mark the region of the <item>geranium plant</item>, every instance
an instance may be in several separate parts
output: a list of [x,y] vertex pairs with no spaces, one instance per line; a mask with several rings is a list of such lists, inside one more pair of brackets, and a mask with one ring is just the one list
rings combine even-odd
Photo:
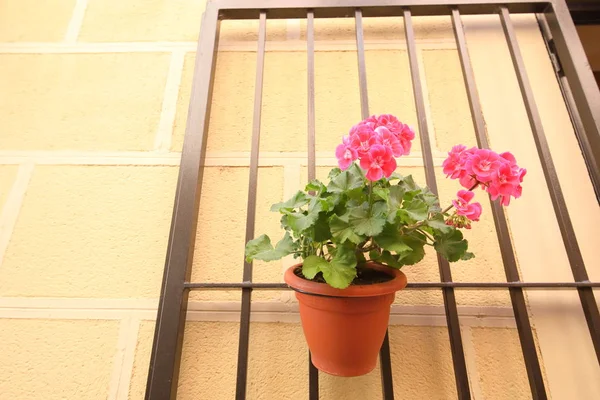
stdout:
[[396,157],[409,155],[415,132],[392,115],[371,116],[353,127],[335,151],[339,166],[330,171],[328,185],[314,179],[289,200],[273,205],[270,210],[281,213],[281,225],[285,232],[284,236],[274,247],[268,236],[262,235],[246,244],[246,261],[258,260],[273,261],[292,254],[303,259],[301,274],[308,280],[324,281],[333,287],[342,289],[348,287],[360,272],[360,265],[370,260],[395,268],[417,263],[423,259],[426,246],[430,246],[450,262],[474,258],[460,229],[470,229],[472,222],[479,220],[482,210],[481,204],[473,201],[475,188],[480,188],[489,193],[491,199],[509,205],[511,197],[521,197],[521,186],[526,170],[517,165],[515,157],[509,152],[499,154],[491,150],[456,145],[452,148],[443,164],[443,171],[450,179],[457,179],[463,188],[447,208],[441,207],[437,196],[426,187],[419,187],[410,175],[404,177],[396,172]]

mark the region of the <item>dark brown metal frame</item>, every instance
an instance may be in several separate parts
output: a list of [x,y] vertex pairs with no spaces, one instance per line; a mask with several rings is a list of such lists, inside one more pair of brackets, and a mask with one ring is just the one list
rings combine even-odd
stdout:
[[[176,397],[188,296],[190,290],[241,289],[242,295],[237,373],[236,399],[245,399],[246,390],[252,290],[287,289],[283,283],[252,283],[252,264],[244,262],[243,283],[192,283],[190,277],[210,111],[220,19],[259,19],[259,30],[246,231],[246,240],[253,238],[254,234],[266,28],[266,18],[307,18],[308,150],[308,177],[315,178],[315,166],[314,18],[355,16],[361,112],[363,118],[369,115],[362,17],[403,16],[427,183],[433,192],[437,189],[421,83],[417,64],[415,40],[411,19],[413,15],[447,15],[451,17],[478,145],[489,147],[460,14],[498,14],[502,24],[566,250],[575,282],[521,282],[503,208],[497,203],[491,204],[507,281],[482,283],[452,282],[450,267],[444,259],[438,258],[441,283],[409,283],[408,289],[442,289],[458,395],[461,400],[471,398],[454,289],[509,289],[533,399],[546,399],[547,395],[523,291],[527,289],[573,289],[578,291],[597,357],[600,363],[600,316],[592,288],[600,287],[600,283],[589,281],[542,126],[509,13],[536,13],[551,55],[558,66],[557,74],[594,187],[600,192],[600,96],[564,0],[335,0],[217,0],[208,3],[203,18],[182,157],[146,391],[146,400],[161,400]],[[380,355],[383,399],[394,399],[389,340],[387,334]],[[318,372],[309,360],[309,399],[318,399]]]

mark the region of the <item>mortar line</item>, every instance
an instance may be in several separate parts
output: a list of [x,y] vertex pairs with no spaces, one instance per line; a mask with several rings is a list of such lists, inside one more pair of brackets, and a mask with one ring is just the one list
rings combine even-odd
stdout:
[[[428,89],[427,82],[427,78],[423,53],[424,49],[420,46],[417,46],[417,54],[418,68],[420,73],[422,89],[425,96],[423,96],[427,125],[429,128],[428,133],[434,157],[441,152],[438,148],[435,123],[433,119],[432,114],[430,99],[430,93]],[[441,153],[445,155],[447,153]]]
[[131,318],[125,318],[120,321],[119,330],[116,348],[113,358],[113,367],[109,384],[109,391],[108,400],[117,400],[120,382],[123,366],[124,357],[127,344],[128,333],[130,326]]
[[471,392],[473,400],[484,400],[480,384],[480,376],[478,370],[476,359],[476,352],[473,340],[472,330],[472,326],[462,326],[461,329],[467,369],[470,378],[469,380],[471,384]]
[[19,215],[26,192],[34,170],[34,165],[30,163],[19,166],[15,180],[0,214],[0,267],[2,266],[3,260]]
[[88,4],[88,0],[77,0],[74,7],[72,16],[69,22],[69,24],[64,38],[64,42],[71,44],[76,43],[79,36]]
[[117,394],[117,400],[128,400],[129,394],[137,346],[140,324],[140,319],[135,318],[131,318],[127,330],[125,341],[125,348],[122,365]]
[[[142,165],[159,166],[163,165],[178,166],[180,162],[181,152],[160,152],[156,151],[148,152],[84,152],[36,151],[31,152],[13,151],[0,151],[0,164],[7,165],[19,165],[27,163],[42,165]],[[289,165],[292,161],[300,166],[307,166],[306,153],[264,152],[260,157],[259,166],[263,167],[272,166],[282,166]],[[207,152],[205,166],[249,166],[248,152]],[[331,152],[317,152],[316,165],[330,167],[337,166],[337,159],[331,155]],[[414,152],[409,156],[397,160],[399,166],[423,166],[420,152]],[[443,154],[436,154],[434,158],[434,164],[439,167],[447,156]]]
[[162,109],[154,143],[154,150],[165,153],[170,151],[172,139],[174,122],[176,117],[177,105],[183,72],[185,56],[186,52],[182,50],[176,50],[172,52],[170,62],[167,78],[163,95]]
[[[162,41],[150,42],[99,42],[93,43],[79,42],[74,41],[67,41],[60,43],[23,42],[17,43],[6,43],[0,44],[0,54],[45,54],[100,53],[144,53],[171,52],[175,51],[194,52],[197,44],[193,42],[166,42]],[[301,52],[306,51],[306,42],[302,40],[281,40],[277,41],[269,41],[266,47],[266,52]],[[328,52],[356,50],[355,40],[324,40],[315,42],[315,51]],[[374,40],[365,42],[365,50],[406,50],[406,43],[402,40]],[[254,42],[236,41],[229,41],[223,40],[219,45],[218,51],[231,52],[256,52],[256,46]],[[455,39],[422,39],[417,42],[422,49],[441,50],[456,49]]]

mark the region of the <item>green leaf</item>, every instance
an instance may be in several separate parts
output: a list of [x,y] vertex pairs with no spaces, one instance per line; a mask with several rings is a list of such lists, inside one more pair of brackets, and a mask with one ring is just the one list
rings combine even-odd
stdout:
[[378,261],[391,267],[400,269],[404,264],[399,261],[399,260],[401,256],[396,255],[392,255],[389,251],[385,250],[384,250],[381,255],[379,260]]
[[387,188],[376,187],[374,188],[373,189],[373,194],[377,196],[386,201],[388,201],[389,197],[389,189]]
[[327,191],[334,193],[339,193],[346,192],[353,189],[362,188],[364,185],[364,179],[360,170],[354,163],[352,167],[347,170],[342,172],[330,181],[329,185],[327,187]]
[[320,270],[320,265],[327,262],[326,260],[320,257],[312,255],[303,260],[302,269],[302,274],[308,279],[313,279],[317,274]]
[[468,242],[464,239],[462,233],[458,230],[454,229],[449,233],[435,236],[434,249],[450,262],[457,262],[465,254],[468,247]]
[[416,184],[412,175],[408,175],[402,179],[401,180],[398,184],[400,186],[406,191],[404,192],[420,190],[422,189]]
[[438,197],[428,188],[424,188],[422,193],[420,197],[423,199],[428,206],[428,211],[431,213],[437,213],[441,212],[442,209],[441,209]]
[[350,247],[340,246],[337,249],[336,254],[331,261],[331,262],[319,263],[319,267],[326,282],[332,287],[342,289],[347,288],[356,276],[356,265],[357,261],[354,251],[354,246]]
[[475,256],[473,253],[469,252],[465,252],[461,257],[460,259],[465,261],[469,260],[476,257]]
[[408,251],[412,251],[412,249],[406,242],[406,235],[401,235],[397,225],[386,224],[382,232],[378,236],[374,237],[375,242],[381,247],[386,250],[393,251],[397,253],[403,253]]
[[291,212],[294,208],[299,208],[307,204],[310,200],[308,196],[302,191],[298,191],[292,198],[284,202],[278,203],[272,205],[270,210],[276,212],[282,212],[286,211]]
[[389,197],[387,201],[388,207],[388,222],[393,223],[397,218],[398,214],[398,210],[400,210],[402,205],[403,197],[405,193],[404,189],[399,186],[391,186],[389,189]]
[[256,259],[266,261],[271,261],[280,259],[292,253],[297,249],[288,231],[287,231],[283,239],[280,240],[273,249],[270,238],[264,234],[253,240],[249,241],[246,245],[245,253],[247,262],[251,262]]
[[369,204],[365,203],[360,207],[351,210],[349,216],[349,224],[354,227],[355,233],[360,235],[373,236],[378,235],[382,231],[386,221],[386,213],[387,208],[385,202],[377,202],[373,204],[371,211],[369,211]]
[[399,261],[404,265],[411,265],[415,264],[419,262],[424,258],[425,254],[424,246],[425,242],[424,239],[420,239],[419,234],[414,232],[409,235],[404,235],[403,240],[410,248],[411,246],[411,251],[405,252],[399,255]]
[[409,217],[416,221],[426,220],[428,215],[428,205],[423,201],[417,198],[413,198],[411,201],[403,203],[403,209],[405,210]]
[[326,187],[323,183],[316,179],[312,179],[306,186],[305,189],[306,192],[316,192],[314,193],[320,194],[326,191]]
[[327,213],[322,212],[318,214],[318,218],[314,226],[314,233],[313,238],[315,242],[324,242],[332,238],[332,235],[328,221],[329,215],[328,217]]
[[333,196],[329,196],[324,198],[320,198],[319,201],[321,205],[321,209],[324,211],[329,211],[333,210],[336,205],[339,201],[339,195],[335,195],[338,196],[337,199]]
[[427,220],[426,225],[436,230],[440,231],[440,233],[449,233],[453,228],[445,223],[443,215],[438,213],[434,215],[431,219]]
[[374,249],[369,252],[369,259],[374,261],[378,261],[381,257],[381,254],[379,250],[378,249]]
[[399,180],[403,180],[404,178],[404,176],[398,173],[394,172],[393,172],[388,179],[390,181],[398,179]]
[[309,210],[304,212],[297,212],[291,213],[286,216],[286,222],[294,232],[302,232],[313,226],[317,220],[321,210],[321,206],[319,202],[316,202],[313,207],[309,207]]
[[348,222],[348,214],[340,217],[334,214],[329,221],[329,225],[331,232],[332,236],[337,243],[343,243],[347,241],[347,240],[355,244],[362,242],[366,238],[355,233],[354,228]]
[[334,168],[332,168],[328,175],[328,177],[331,181],[332,180],[335,178],[342,172],[340,168],[336,167]]

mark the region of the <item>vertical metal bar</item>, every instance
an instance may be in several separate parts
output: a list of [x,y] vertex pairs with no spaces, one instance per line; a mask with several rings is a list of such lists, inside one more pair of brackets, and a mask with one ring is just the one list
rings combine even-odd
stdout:
[[316,174],[315,149],[315,84],[314,86],[315,77],[314,30],[314,12],[312,9],[307,11],[307,71],[308,119],[308,177],[309,181],[315,178]]
[[[546,14],[536,14],[536,16],[541,33],[544,38],[549,55],[559,68],[558,72],[555,67],[555,72],[573,127],[588,170],[589,175],[598,201],[600,204],[600,153],[598,153],[598,158],[594,158],[593,151],[594,147],[589,136],[580,115],[577,104],[570,86],[569,80],[566,75],[558,54],[556,44],[551,31]],[[588,86],[594,84],[594,81],[588,83]],[[577,40],[577,38],[569,38],[572,40]]]
[[319,372],[312,362],[312,358],[309,350],[309,400],[319,400]]
[[564,73],[568,80],[573,99],[584,127],[579,138],[580,145],[586,162],[589,167],[590,176],[597,195],[600,201],[600,94],[594,77],[568,8],[564,0],[553,0],[545,13],[546,20]]
[[[314,12],[312,9],[307,11],[307,102],[308,108],[307,107],[308,118],[307,131],[308,173],[308,181],[315,179],[316,173],[315,148],[315,88],[314,81],[315,77],[314,68]],[[319,378],[318,371],[314,365],[309,350],[309,400],[318,400],[319,396]]]
[[162,400],[176,398],[184,329],[189,291],[184,288],[184,283],[189,280],[194,249],[195,237],[209,119],[212,94],[219,28],[218,11],[214,6],[209,4],[204,13],[201,29],[201,38],[198,44],[196,61],[183,148],[170,231],[163,278],[158,309],[145,396],[145,400]]
[[[256,197],[258,178],[258,170],[262,101],[264,66],[266,31],[266,11],[260,10],[258,41],[254,103],[253,124],[250,163],[245,242],[253,239],[255,227]],[[241,309],[236,388],[236,400],[244,400],[246,396],[250,318],[252,288],[243,288]],[[252,282],[252,264],[244,261],[243,282]]]
[[[415,102],[417,113],[422,150],[425,167],[426,181],[429,188],[436,194],[438,193],[427,123],[418,63],[416,45],[410,9],[404,9],[404,16],[405,36],[407,45]],[[460,399],[471,399],[464,352],[461,335],[460,326],[454,290],[450,288],[442,289],[445,307],[446,316],[458,395]],[[450,266],[448,262],[438,254],[438,262],[441,279],[444,283],[452,281]]]
[[355,9],[355,26],[357,46],[358,63],[359,73],[359,84],[360,92],[361,112],[362,118],[365,119],[369,117],[368,93],[367,86],[367,81],[366,66],[364,44],[364,34],[362,24],[362,11],[359,9]]
[[[547,398],[533,334],[529,319],[522,288],[512,288],[508,290],[510,295],[530,385],[533,399],[543,399]],[[452,8],[452,22],[468,98],[472,119],[479,148],[489,148],[483,116],[469,55],[464,30],[458,8]],[[497,202],[491,202],[491,206],[507,281],[512,282],[519,282],[520,278],[509,231],[503,207]]]
[[[359,81],[361,108],[361,114],[363,119],[369,118],[369,111],[366,68],[364,44],[364,34],[362,24],[362,11],[359,9],[355,9],[355,24],[359,74]],[[387,330],[380,352],[380,364],[382,388],[382,397],[386,400],[393,400],[394,396],[393,377],[392,372],[389,339]]]
[[[565,201],[543,128],[530,83],[526,72],[525,65],[518,44],[515,31],[511,21],[509,12],[506,7],[500,7],[500,18],[516,73],[538,153],[542,163],[542,168],[565,247],[575,281],[589,281],[588,276]],[[578,292],[582,306],[599,363],[600,363],[600,315],[592,288],[579,288]]]

